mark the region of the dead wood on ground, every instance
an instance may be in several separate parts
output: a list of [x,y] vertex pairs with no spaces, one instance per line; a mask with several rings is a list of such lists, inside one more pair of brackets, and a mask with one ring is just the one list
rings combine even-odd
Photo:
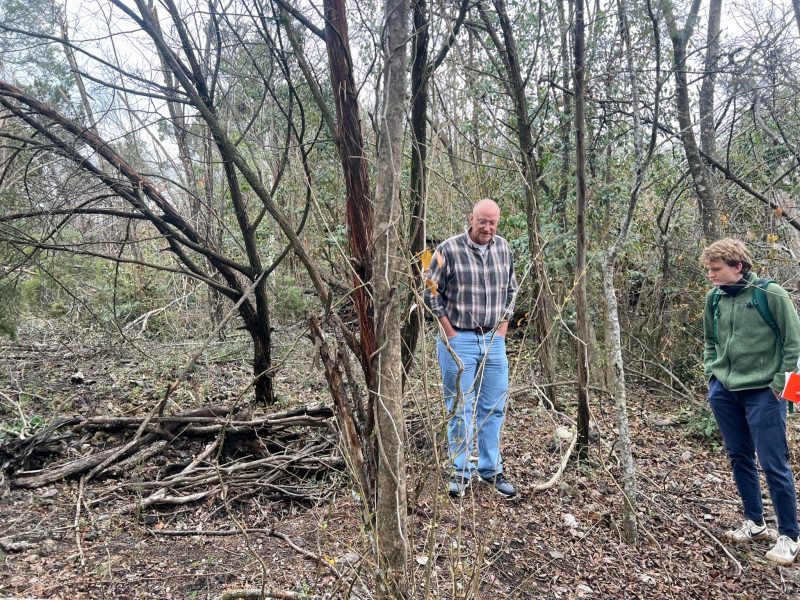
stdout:
[[[96,503],[114,496],[129,495],[134,498],[121,511],[133,511],[153,505],[181,505],[219,496],[224,485],[229,498],[239,499],[257,494],[261,499],[312,503],[325,496],[330,486],[320,484],[345,467],[338,449],[330,408],[323,406],[302,407],[257,417],[238,418],[228,406],[207,406],[170,415],[152,417],[145,424],[146,417],[112,417],[70,418],[57,421],[25,440],[15,440],[0,446],[0,467],[7,485],[13,488],[35,489],[66,479],[74,479],[99,470],[95,477],[118,480]],[[144,423],[146,427],[138,439],[133,435]]]

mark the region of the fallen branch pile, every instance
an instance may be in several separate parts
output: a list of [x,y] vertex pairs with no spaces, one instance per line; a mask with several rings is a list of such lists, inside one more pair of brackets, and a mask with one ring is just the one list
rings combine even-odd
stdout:
[[220,496],[223,486],[228,500],[254,495],[267,500],[318,501],[331,487],[320,484],[345,467],[338,450],[331,408],[321,406],[299,408],[255,418],[237,419],[226,406],[210,406],[166,416],[69,418],[58,421],[25,440],[17,440],[0,446],[0,470],[7,485],[16,488],[39,488],[67,478],[90,478],[118,479],[120,483],[94,502],[101,502],[111,495],[126,494],[136,498],[121,510],[136,510],[145,506],[183,504]]

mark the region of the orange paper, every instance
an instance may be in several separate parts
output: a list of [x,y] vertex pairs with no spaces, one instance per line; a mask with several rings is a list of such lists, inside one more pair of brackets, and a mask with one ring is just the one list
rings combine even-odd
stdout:
[[790,372],[792,373],[786,373],[785,385],[781,394],[781,397],[792,402],[800,402],[800,373]]

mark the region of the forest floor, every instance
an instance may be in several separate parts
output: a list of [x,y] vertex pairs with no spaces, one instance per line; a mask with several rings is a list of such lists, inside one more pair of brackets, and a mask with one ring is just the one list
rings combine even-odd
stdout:
[[[763,559],[770,541],[738,548],[725,541],[724,531],[741,519],[726,457],[705,411],[703,392],[630,384],[630,416],[638,480],[639,544],[623,544],[620,468],[613,446],[615,438],[613,405],[602,392],[592,395],[595,438],[587,465],[569,464],[561,477],[547,490],[534,491],[557,471],[569,443],[554,435],[557,426],[570,426],[568,417],[543,409],[531,391],[530,357],[517,353],[511,339],[512,393],[503,439],[506,472],[518,487],[518,498],[506,501],[486,485],[474,485],[463,500],[446,496],[441,462],[441,425],[422,425],[440,419],[437,370],[431,361],[411,378],[409,397],[410,580],[414,598],[483,599],[572,598],[800,598],[800,565],[783,569]],[[168,599],[219,598],[234,589],[271,589],[276,597],[373,598],[374,565],[356,504],[343,472],[333,469],[306,489],[306,498],[294,502],[257,492],[224,499],[217,492],[190,504],[129,508],[141,495],[131,483],[149,477],[148,468],[189,457],[190,446],[174,447],[148,464],[95,480],[66,480],[35,489],[3,488],[0,500],[0,598],[100,599],[115,598]],[[18,341],[0,344],[0,465],[4,445],[59,416],[140,416],[149,412],[201,343],[105,342],[88,334],[66,341],[39,322],[22,329]],[[212,345],[187,382],[174,394],[167,413],[206,403],[231,403],[247,386],[246,340],[240,337]],[[276,380],[280,408],[328,402],[327,389],[300,330],[280,332],[276,354],[286,360]],[[120,434],[105,433],[79,439],[72,452],[85,455],[117,440]],[[800,415],[788,419],[794,470],[800,474]],[[569,414],[574,414],[574,393],[569,384],[558,389]],[[82,383],[70,379],[80,370]]]

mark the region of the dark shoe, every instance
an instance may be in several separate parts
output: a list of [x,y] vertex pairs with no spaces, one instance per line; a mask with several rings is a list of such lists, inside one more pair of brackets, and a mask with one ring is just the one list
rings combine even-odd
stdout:
[[450,480],[448,488],[448,492],[451,497],[463,497],[470,486],[471,482],[471,478],[458,475],[453,475]]
[[481,479],[485,482],[493,486],[499,494],[506,498],[512,498],[516,495],[516,491],[514,487],[505,477],[501,472],[488,478],[481,476]]

